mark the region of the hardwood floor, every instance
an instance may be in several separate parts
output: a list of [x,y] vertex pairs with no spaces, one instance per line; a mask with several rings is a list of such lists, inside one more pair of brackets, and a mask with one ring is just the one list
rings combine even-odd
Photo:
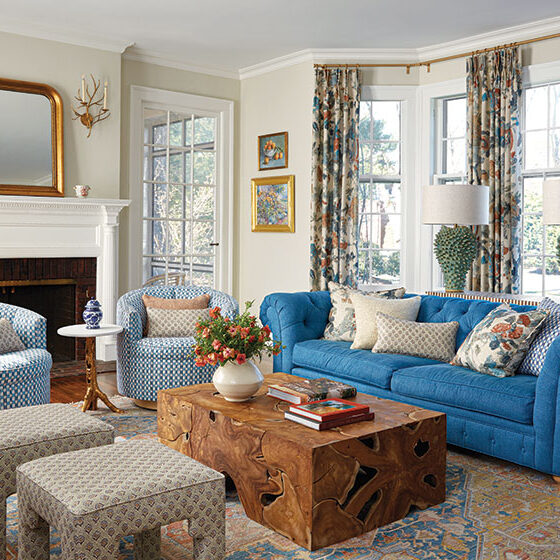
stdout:
[[[85,375],[74,375],[65,377],[51,379],[51,402],[56,403],[71,403],[83,400],[86,390],[86,380]],[[115,371],[114,372],[98,373],[98,381],[100,389],[110,397],[117,394],[116,375]]]

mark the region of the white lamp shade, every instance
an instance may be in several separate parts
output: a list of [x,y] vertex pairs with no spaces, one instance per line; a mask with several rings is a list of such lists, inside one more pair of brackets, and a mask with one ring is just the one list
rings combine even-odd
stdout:
[[545,224],[556,225],[560,224],[560,179],[549,179],[544,181],[543,186],[543,218]]
[[489,187],[481,185],[453,184],[445,184],[443,185],[431,185],[423,187],[423,195],[422,218],[424,224],[473,225],[489,224]]

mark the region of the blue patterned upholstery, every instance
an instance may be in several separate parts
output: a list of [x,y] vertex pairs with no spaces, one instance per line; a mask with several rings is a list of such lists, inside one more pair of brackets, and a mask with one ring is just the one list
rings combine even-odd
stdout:
[[131,398],[148,401],[155,401],[159,390],[201,383],[210,382],[216,367],[212,366],[196,367],[191,354],[194,344],[194,337],[168,338],[143,338],[147,320],[146,310],[142,301],[142,295],[147,294],[167,299],[192,298],[202,294],[210,294],[209,307],[221,307],[223,315],[233,319],[238,313],[238,304],[234,298],[224,293],[212,289],[194,286],[151,286],[129,292],[120,298],[117,305],[117,323],[123,327],[123,331],[118,335],[117,354],[117,384],[120,393]]
[[52,365],[52,357],[46,349],[46,319],[38,314],[26,309],[6,304],[0,303],[0,318],[5,318],[9,320],[25,346],[26,350],[0,355],[0,409],[5,409],[44,404],[50,403],[50,372]]

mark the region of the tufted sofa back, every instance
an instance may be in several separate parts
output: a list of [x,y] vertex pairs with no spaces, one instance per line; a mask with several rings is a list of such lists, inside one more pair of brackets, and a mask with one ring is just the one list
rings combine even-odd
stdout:
[[119,299],[118,306],[128,306],[139,313],[141,317],[143,326],[145,326],[147,321],[146,311],[142,299],[142,295],[146,294],[167,299],[190,299],[203,294],[210,294],[209,307],[221,307],[223,315],[228,316],[232,319],[238,314],[238,305],[235,299],[227,294],[210,288],[191,285],[168,286],[157,285],[131,291],[125,294]]
[[[422,300],[418,316],[416,321],[423,322],[446,322],[455,321],[459,322],[459,328],[457,336],[457,348],[461,345],[472,329],[492,310],[501,305],[499,302],[494,302],[478,300],[468,300],[461,298],[430,296],[422,296]],[[512,308],[518,311],[527,311],[536,308],[533,306],[510,305]],[[408,294],[404,297],[412,297],[413,294]]]

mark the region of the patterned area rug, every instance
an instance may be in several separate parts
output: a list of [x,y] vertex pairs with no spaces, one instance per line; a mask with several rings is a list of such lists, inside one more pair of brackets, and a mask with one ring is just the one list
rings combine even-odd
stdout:
[[[549,477],[530,470],[486,457],[473,456],[462,451],[450,450],[448,457],[447,482],[447,501],[441,505],[422,511],[411,512],[406,518],[360,537],[313,552],[301,548],[286,539],[248,519],[235,496],[228,497],[227,518],[228,560],[428,560],[560,560],[560,489]],[[119,439],[155,438],[156,422],[155,413],[142,410],[129,404],[125,415],[120,416],[100,410],[95,414],[114,425]],[[164,528],[162,534],[162,557],[166,560],[190,560],[192,556],[192,542],[183,523],[175,523]],[[17,498],[13,495],[8,502],[8,560],[17,559]],[[133,560],[133,543],[131,537],[122,541],[119,560]],[[51,532],[51,557],[60,557],[59,539],[55,530]],[[118,406],[127,404],[119,399]]]

